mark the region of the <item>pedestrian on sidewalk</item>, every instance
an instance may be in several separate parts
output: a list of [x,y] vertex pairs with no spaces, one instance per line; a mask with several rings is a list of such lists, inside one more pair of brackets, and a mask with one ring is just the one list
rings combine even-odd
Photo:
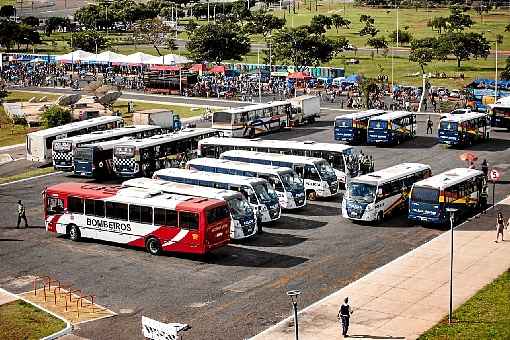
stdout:
[[25,224],[25,228],[28,228],[28,225],[26,217],[25,208],[21,200],[18,200],[18,210],[17,208],[18,213],[17,226],[16,228],[19,228],[22,218],[23,219]]
[[427,122],[427,129],[426,134],[429,134],[429,130],[431,135],[433,133],[432,126],[433,128],[433,123],[430,116],[429,115]]
[[504,228],[504,220],[503,216],[501,212],[498,212],[497,219],[496,227],[497,231],[497,238],[495,242],[497,243],[499,239],[499,235],[501,234],[501,238],[503,242],[504,240],[503,230]]
[[344,298],[344,302],[341,306],[338,313],[338,318],[341,319],[342,325],[342,334],[344,337],[348,337],[348,333],[349,323],[350,316],[353,312],[349,304],[348,303],[348,297]]
[[486,159],[484,159],[481,165],[481,170],[484,174],[484,175],[487,179],[488,175],[488,163]]

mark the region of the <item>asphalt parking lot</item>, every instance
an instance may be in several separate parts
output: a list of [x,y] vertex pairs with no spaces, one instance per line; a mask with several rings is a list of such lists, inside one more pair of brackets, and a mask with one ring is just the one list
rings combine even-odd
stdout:
[[[154,257],[141,250],[102,242],[88,241],[77,243],[45,232],[42,216],[41,192],[45,186],[75,179],[59,174],[0,187],[0,286],[17,293],[29,290],[31,286],[30,276],[49,275],[68,282],[88,293],[97,294],[97,302],[123,314],[115,317],[80,325],[77,335],[92,339],[141,339],[141,315],[165,322],[178,322],[190,324],[193,329],[186,333],[185,339],[242,339],[254,335],[290,314],[290,304],[285,292],[290,289],[298,289],[302,291],[298,306],[306,306],[440,234],[442,230],[409,224],[404,216],[393,217],[378,226],[353,224],[340,217],[340,197],[327,201],[314,202],[295,214],[286,214],[277,222],[266,228],[264,233],[247,242],[231,244],[204,257],[170,254]],[[374,155],[376,170],[402,162],[420,162],[430,164],[434,173],[465,165],[458,156],[467,150],[448,149],[436,144],[435,135],[424,135],[426,115],[419,118],[419,135],[416,139],[391,148],[363,147],[363,152]],[[510,132],[496,131],[491,142],[468,148],[505,173],[501,184],[496,185],[496,202],[509,193],[510,173]],[[269,139],[313,140],[327,142],[333,141],[332,119],[338,112],[327,111],[315,125],[263,137]],[[25,200],[30,229],[15,230],[17,199]]]

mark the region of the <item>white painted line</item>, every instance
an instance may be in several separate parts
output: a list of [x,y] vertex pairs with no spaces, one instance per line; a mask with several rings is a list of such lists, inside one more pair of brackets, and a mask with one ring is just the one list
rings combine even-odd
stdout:
[[0,147],[0,152],[7,151],[11,149],[13,149],[21,147],[25,147],[25,143],[21,143],[21,144],[10,145],[2,147]]
[[[443,233],[428,241],[416,248],[398,257],[384,265],[373,270],[357,280],[352,282],[346,286],[309,305],[303,309],[298,312],[298,314],[304,313],[315,306],[325,302],[328,299],[337,294],[341,291],[360,281],[365,279],[369,276],[373,275],[391,264],[404,258],[414,253],[431,242],[442,237],[445,237],[449,235],[449,229]],[[288,322],[294,317],[290,316],[250,338],[248,339],[254,339],[255,337],[264,335],[277,328],[281,326],[283,323]],[[505,204],[503,202],[510,198],[510,196],[508,196],[503,199],[497,202],[494,206],[490,206],[486,211],[492,209],[501,204]],[[453,229],[457,229],[459,227],[481,215],[480,212],[469,219],[458,225]]]
[[62,171],[57,171],[59,172],[54,172],[52,173],[35,176],[26,178],[1,184],[0,183],[0,187],[18,183],[27,181],[40,178],[56,175],[62,173]]
[[[321,107],[321,112],[322,110],[329,111],[350,112],[355,112],[360,110],[358,109],[347,109],[335,108]],[[445,114],[446,113],[428,112],[414,112],[410,111],[418,115],[428,115],[437,116]]]
[[70,333],[72,331],[73,327],[70,322],[54,313],[46,309],[45,308],[35,304],[32,302],[18,295],[11,293],[4,289],[0,287],[0,291],[5,294],[10,295],[24,301],[25,302],[32,305],[37,308],[57,318],[62,321],[66,324],[66,327],[62,330],[46,337],[40,339],[43,340],[49,340],[56,339],[60,337]]

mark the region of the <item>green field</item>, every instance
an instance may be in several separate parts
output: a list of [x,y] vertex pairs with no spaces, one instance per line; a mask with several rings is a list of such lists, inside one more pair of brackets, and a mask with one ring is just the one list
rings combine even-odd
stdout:
[[0,339],[39,339],[60,331],[65,327],[65,323],[59,319],[37,308],[32,305],[20,300],[17,300],[0,306]]
[[422,340],[443,339],[510,339],[510,269],[497,279],[481,290],[464,304],[454,311],[453,316],[454,323],[449,326],[447,317],[437,325],[426,332],[418,339]]

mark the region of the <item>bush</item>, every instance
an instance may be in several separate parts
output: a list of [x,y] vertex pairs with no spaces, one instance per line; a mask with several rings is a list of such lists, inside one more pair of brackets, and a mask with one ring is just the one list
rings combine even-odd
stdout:
[[57,105],[53,105],[44,111],[41,117],[41,122],[45,128],[49,128],[58,126],[66,124],[71,122],[71,114],[70,110],[61,107]]

